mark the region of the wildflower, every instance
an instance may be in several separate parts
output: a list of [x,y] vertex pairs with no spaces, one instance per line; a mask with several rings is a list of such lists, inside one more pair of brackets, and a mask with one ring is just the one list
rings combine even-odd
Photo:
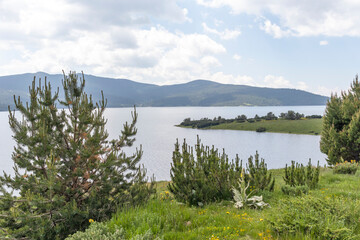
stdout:
[[95,221],[93,219],[89,219],[89,223],[93,223]]
[[226,214],[230,214],[230,212],[226,212]]
[[260,221],[263,221],[265,219],[260,218]]
[[259,233],[257,234],[261,237],[263,234],[264,233]]

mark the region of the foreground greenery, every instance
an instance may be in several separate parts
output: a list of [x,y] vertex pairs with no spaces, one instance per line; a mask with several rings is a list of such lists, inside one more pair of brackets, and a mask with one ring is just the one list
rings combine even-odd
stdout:
[[110,219],[112,214],[123,207],[132,206],[145,202],[153,191],[152,184],[147,184],[146,169],[138,165],[142,155],[142,149],[136,149],[134,153],[124,153],[125,148],[132,146],[135,140],[137,115],[136,110],[132,114],[132,122],[124,124],[119,139],[108,139],[108,134],[106,130],[106,120],[103,115],[106,107],[106,101],[103,97],[99,103],[93,102],[91,95],[87,95],[84,90],[85,85],[84,74],[80,80],[76,72],[70,72],[69,76],[64,74],[63,87],[63,99],[59,99],[59,90],[54,93],[49,82],[36,84],[35,79],[29,89],[30,101],[25,104],[18,98],[14,98],[17,113],[9,111],[9,121],[16,143],[12,157],[14,164],[14,174],[5,174],[0,177],[0,239],[63,239],[70,234],[88,227],[90,218],[100,221]]
[[115,235],[124,239],[266,239],[360,239],[360,197],[359,172],[354,175],[344,174],[334,174],[332,169],[321,168],[319,186],[314,190],[310,190],[308,194],[296,197],[285,195],[280,188],[285,184],[283,180],[284,169],[270,170],[275,178],[275,188],[274,192],[263,191],[258,193],[264,196],[264,200],[272,207],[261,210],[247,209],[236,209],[231,201],[226,201],[206,205],[202,207],[190,207],[173,200],[171,193],[167,192],[167,182],[161,182],[157,184],[158,195],[146,205],[138,207],[120,210],[111,220],[103,223],[93,223],[86,233],[80,232],[69,238],[73,240],[89,238],[94,233],[104,232],[104,235],[98,235],[90,239],[117,239],[112,237],[104,238],[103,236]]
[[190,147],[185,140],[181,148],[178,142],[176,142],[173,154],[173,159],[170,172],[171,182],[168,186],[169,191],[173,194],[176,200],[190,205],[201,206],[215,201],[228,200],[233,200],[233,187],[236,186],[241,175],[244,175],[244,181],[254,189],[273,191],[274,185],[274,180],[271,174],[268,173],[267,166],[264,159],[260,159],[259,154],[256,152],[255,156],[250,156],[246,165],[246,175],[244,172],[243,164],[237,155],[235,160],[230,161],[224,149],[221,154],[216,148],[202,145],[198,136],[197,141],[194,147]]
[[323,129],[321,134],[320,149],[322,152],[328,156],[327,162],[332,165],[345,161],[349,162],[353,160],[360,163],[360,87],[360,83],[357,75],[352,83],[350,88],[347,92],[343,92],[338,96],[337,94],[333,94],[327,104],[324,117]]
[[317,135],[321,133],[322,125],[322,119],[312,119],[290,120],[284,120],[280,119],[278,120],[263,120],[255,122],[238,122],[224,123],[217,125],[208,127],[203,129],[212,129],[233,130],[256,131],[261,128],[265,128],[265,132],[285,133],[298,134]]

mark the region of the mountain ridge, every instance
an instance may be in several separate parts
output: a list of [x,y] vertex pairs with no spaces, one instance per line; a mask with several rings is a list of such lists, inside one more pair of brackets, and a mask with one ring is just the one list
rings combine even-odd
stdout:
[[[257,87],[244,85],[228,84],[224,84],[216,82],[210,80],[198,79],[185,83],[169,85],[160,85],[137,82],[132,80],[120,78],[111,78],[85,74],[85,91],[93,96],[94,100],[99,100],[101,96],[100,90],[103,90],[105,96],[108,100],[108,107],[152,106],[160,107],[183,106],[277,106],[286,105],[290,106],[305,105],[325,105],[328,97],[319,95],[302,90],[283,88],[277,88]],[[13,109],[13,95],[21,96],[23,101],[28,101],[28,88],[35,76],[37,80],[41,78],[43,84],[45,76],[52,85],[53,90],[60,87],[63,78],[63,74],[48,74],[44,72],[37,72],[3,76],[0,76],[0,110],[5,110],[9,104]]]

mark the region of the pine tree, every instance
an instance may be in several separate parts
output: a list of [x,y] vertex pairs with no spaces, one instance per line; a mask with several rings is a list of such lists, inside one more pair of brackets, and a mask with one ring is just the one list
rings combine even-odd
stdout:
[[248,173],[245,180],[250,182],[250,184],[254,189],[259,190],[265,190],[272,191],[274,190],[275,180],[273,177],[271,172],[268,172],[267,168],[267,164],[266,164],[264,159],[260,158],[258,152],[256,151],[255,157],[251,156],[248,158],[247,171]]
[[320,147],[322,152],[328,155],[327,162],[331,165],[344,161],[350,162],[351,160],[360,161],[360,84],[357,76],[356,76],[348,92],[342,92],[340,96],[333,94],[327,104],[323,121],[323,129],[321,135]]
[[124,148],[132,146],[135,140],[137,115],[135,108],[132,114],[132,120],[131,124],[125,123],[119,139],[108,141],[108,134],[105,127],[107,121],[103,116],[106,106],[106,101],[101,91],[102,99],[96,104],[84,91],[85,84],[84,75],[79,78],[75,72],[71,72],[67,77],[64,73],[63,87],[65,100],[59,101],[59,88],[54,94],[50,84],[45,80],[45,84],[36,86],[35,77],[29,90],[30,96],[30,102],[25,104],[19,99],[14,97],[16,108],[22,116],[9,110],[9,121],[16,144],[12,157],[14,164],[14,175],[5,174],[0,178],[1,190],[0,213],[2,234],[11,236],[15,238],[34,239],[63,239],[69,234],[85,228],[89,225],[89,219],[100,221],[108,218],[120,207],[137,204],[147,200],[153,190],[153,185],[148,186],[146,178],[146,170],[138,165],[142,155],[141,147],[129,156],[124,153]]
[[204,146],[200,141],[199,137],[197,137],[197,143],[194,148],[190,147],[184,139],[181,149],[178,140],[175,144],[175,149],[173,153],[173,160],[170,173],[172,182],[168,184],[168,188],[174,195],[177,200],[192,205],[201,205],[222,200],[232,200],[232,187],[236,184],[242,170],[242,163],[237,155],[234,161],[230,161],[224,150],[221,155],[216,148],[212,147]]

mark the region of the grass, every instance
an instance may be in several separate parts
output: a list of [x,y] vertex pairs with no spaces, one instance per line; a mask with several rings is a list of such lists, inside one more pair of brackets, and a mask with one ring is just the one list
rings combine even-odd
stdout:
[[241,123],[235,122],[229,123],[225,123],[207,128],[205,129],[219,129],[234,130],[257,131],[255,130],[263,126],[266,130],[266,132],[285,133],[300,134],[317,135],[321,133],[322,125],[322,119],[302,119],[300,120],[264,120],[252,123],[246,122]]
[[[352,175],[333,174],[333,170],[328,168],[322,168],[318,189],[311,190],[309,194],[298,197],[285,196],[281,191],[281,187],[284,183],[283,179],[284,169],[271,170],[276,179],[275,192],[263,192],[258,194],[264,196],[264,200],[272,206],[263,210],[244,209],[240,210],[234,208],[232,202],[226,201],[212,204],[201,207],[190,207],[176,202],[166,188],[167,182],[160,182],[157,186],[157,196],[143,206],[120,211],[109,221],[105,223],[113,231],[120,228],[124,230],[126,239],[168,239],[260,239],[264,240],[273,239],[287,239],[291,240],[306,239],[360,239],[360,194],[359,173]],[[149,238],[141,237],[150,234]]]

